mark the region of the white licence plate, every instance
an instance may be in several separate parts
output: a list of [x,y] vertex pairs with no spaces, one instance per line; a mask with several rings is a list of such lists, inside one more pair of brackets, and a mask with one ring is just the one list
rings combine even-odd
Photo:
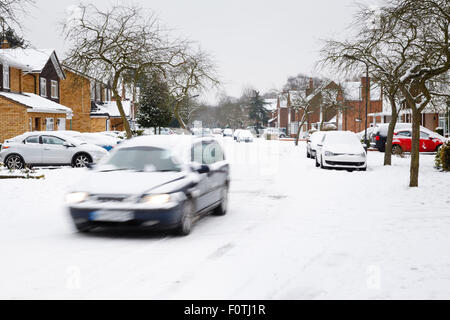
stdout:
[[91,213],[90,218],[90,220],[98,221],[113,222],[124,222],[129,221],[134,219],[134,215],[132,211],[121,211],[103,210],[99,210]]

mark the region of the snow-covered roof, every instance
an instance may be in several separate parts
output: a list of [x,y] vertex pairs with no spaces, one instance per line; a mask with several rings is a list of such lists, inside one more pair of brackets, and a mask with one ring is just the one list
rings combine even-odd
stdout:
[[0,49],[0,58],[10,62],[12,66],[13,65],[21,66],[24,70],[37,73],[41,72],[49,60],[51,60],[55,67],[57,73],[60,78],[65,78],[60,66],[54,49],[39,49],[25,48],[27,49],[19,48],[14,48],[10,49]]
[[29,108],[27,112],[55,113],[67,114],[69,116],[73,115],[72,109],[55,102],[32,93],[24,93],[20,94],[18,93],[4,92],[0,92],[0,96],[1,96],[19,103]]
[[277,103],[278,99],[265,99],[265,108],[270,111],[273,111],[277,109]]
[[[91,115],[108,115],[111,117],[121,117],[120,113],[118,109],[116,101],[108,101],[110,102],[106,102],[103,104],[96,104],[97,110],[93,112],[91,112]],[[129,117],[131,114],[131,101],[126,100],[121,102],[126,116]]]

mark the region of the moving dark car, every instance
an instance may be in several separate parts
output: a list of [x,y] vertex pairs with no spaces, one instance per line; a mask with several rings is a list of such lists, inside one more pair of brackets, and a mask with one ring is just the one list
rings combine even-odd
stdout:
[[125,142],[112,152],[111,156],[96,167],[79,183],[73,188],[72,192],[66,195],[66,200],[72,218],[77,229],[81,232],[86,232],[96,227],[108,227],[121,226],[166,229],[174,229],[178,234],[185,235],[189,234],[195,221],[204,214],[224,215],[227,209],[229,182],[229,165],[225,158],[222,146],[213,138],[197,138],[193,136],[153,136],[139,137]]

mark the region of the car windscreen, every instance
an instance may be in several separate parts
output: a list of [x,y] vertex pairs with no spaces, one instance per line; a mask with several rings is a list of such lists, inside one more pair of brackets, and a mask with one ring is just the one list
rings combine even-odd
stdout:
[[148,171],[146,172],[159,171],[181,171],[181,164],[174,158],[169,150],[151,147],[131,147],[119,149],[114,153],[100,166],[99,170],[104,171],[125,170]]
[[355,134],[326,134],[325,141],[328,144],[358,144],[360,143]]

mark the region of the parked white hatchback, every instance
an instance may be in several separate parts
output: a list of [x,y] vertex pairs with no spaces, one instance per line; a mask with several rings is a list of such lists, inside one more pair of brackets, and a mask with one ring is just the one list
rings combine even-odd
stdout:
[[89,163],[98,163],[108,152],[104,149],[98,146],[91,144],[85,142],[56,131],[38,131],[36,132],[28,132],[11,139],[5,141],[0,152],[0,160],[10,169],[20,169],[26,166],[49,166],[70,165],[74,167],[84,167]]
[[253,135],[250,130],[240,130],[237,135],[236,137],[236,141],[239,142],[253,142]]
[[316,157],[316,167],[326,168],[345,169],[351,171],[355,170],[366,171],[367,167],[367,154],[357,136],[355,133],[348,131],[330,131],[325,133],[321,141],[317,144]]
[[316,156],[317,145],[322,139],[325,132],[326,131],[317,131],[313,133],[307,138],[307,158],[312,158],[313,160]]

